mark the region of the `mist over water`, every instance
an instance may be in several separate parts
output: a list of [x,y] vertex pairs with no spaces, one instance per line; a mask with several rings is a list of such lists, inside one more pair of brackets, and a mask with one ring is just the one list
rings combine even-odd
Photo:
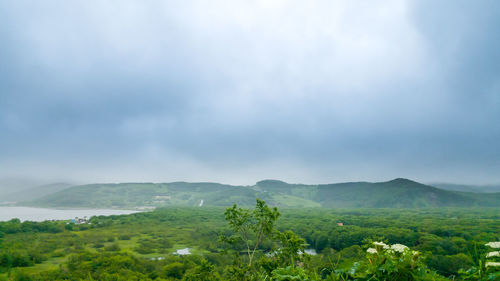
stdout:
[[68,220],[77,217],[81,218],[85,217],[89,218],[93,216],[99,216],[118,215],[135,213],[138,211],[128,210],[95,209],[51,209],[43,208],[21,207],[0,207],[0,221],[7,221],[16,218],[20,219],[22,221],[36,221],[38,222],[48,220]]

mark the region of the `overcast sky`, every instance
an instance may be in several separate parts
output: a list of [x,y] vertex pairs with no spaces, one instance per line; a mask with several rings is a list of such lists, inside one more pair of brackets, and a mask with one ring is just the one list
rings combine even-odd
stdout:
[[277,1],[267,0],[217,1],[31,1],[0,1],[0,178],[30,178],[87,182],[160,181],[214,181],[249,185],[260,179],[273,178],[290,182],[321,183],[358,180],[380,181],[403,177],[425,182],[500,183],[500,1],[402,1]]

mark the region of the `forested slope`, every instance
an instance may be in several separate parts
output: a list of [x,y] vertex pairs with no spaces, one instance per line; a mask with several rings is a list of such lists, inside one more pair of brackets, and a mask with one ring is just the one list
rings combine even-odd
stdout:
[[317,185],[291,184],[275,180],[258,181],[254,186],[241,186],[212,183],[190,183],[184,182],[162,183],[142,183],[96,184],[75,186],[23,204],[28,205],[50,207],[81,207],[104,208],[131,208],[147,206],[159,207],[164,206],[229,206],[233,204],[248,206],[252,204],[257,197],[263,199],[271,205],[285,207],[321,207],[344,208],[360,207],[367,208],[417,208],[440,207],[495,207],[500,205],[500,193],[485,194],[444,190],[406,179],[397,179],[378,183],[357,182]]

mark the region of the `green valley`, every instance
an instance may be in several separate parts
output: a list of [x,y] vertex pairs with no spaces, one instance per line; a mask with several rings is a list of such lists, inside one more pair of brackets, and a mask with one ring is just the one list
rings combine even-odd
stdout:
[[[64,221],[24,222],[15,219],[0,223],[0,280],[113,280],[117,281],[134,280],[229,280],[240,281],[276,280],[498,280],[500,272],[492,264],[496,259],[492,254],[500,242],[500,211],[496,208],[382,209],[330,209],[326,208],[280,209],[271,208],[264,204],[251,209],[212,207],[199,208],[177,207],[160,208],[154,211],[128,215],[91,217],[89,223],[69,224]],[[249,261],[249,251],[255,252],[253,262]],[[246,243],[256,247],[247,248]]]

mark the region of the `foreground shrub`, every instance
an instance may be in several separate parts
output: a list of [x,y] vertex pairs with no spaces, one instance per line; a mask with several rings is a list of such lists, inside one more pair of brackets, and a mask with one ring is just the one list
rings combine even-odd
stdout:
[[438,275],[427,268],[424,263],[420,253],[412,250],[405,245],[399,244],[388,245],[382,242],[373,242],[372,247],[367,249],[366,261],[355,262],[353,266],[347,270],[336,270],[331,274],[327,280],[445,280],[445,278]]

